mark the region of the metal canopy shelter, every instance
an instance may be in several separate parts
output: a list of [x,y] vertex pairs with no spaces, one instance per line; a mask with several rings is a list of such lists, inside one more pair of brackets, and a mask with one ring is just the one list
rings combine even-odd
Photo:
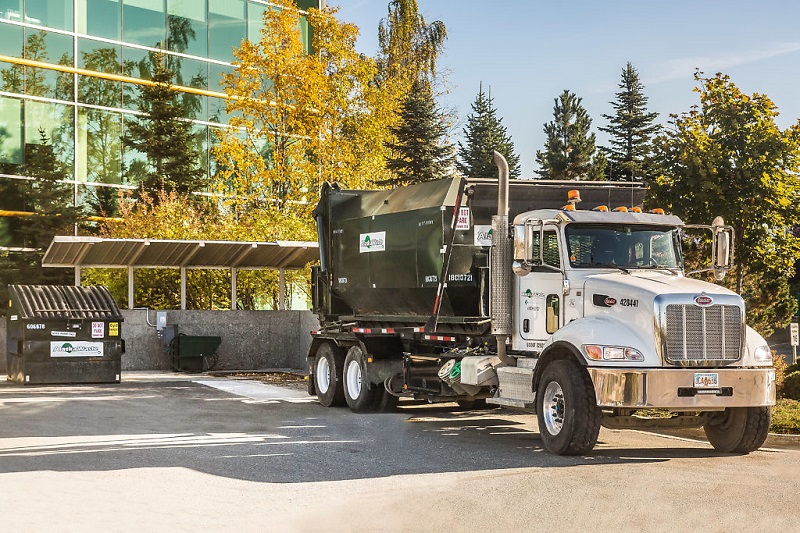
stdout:
[[134,307],[133,268],[180,268],[181,290],[181,309],[186,309],[186,269],[231,269],[231,299],[235,307],[237,270],[246,269],[252,270],[279,269],[280,298],[279,308],[284,309],[285,293],[284,270],[301,269],[308,263],[319,259],[318,243],[305,241],[247,242],[225,241],[131,239],[113,239],[83,236],[55,236],[42,259],[42,267],[75,267],[75,285],[81,285],[81,268],[128,268],[128,295],[129,309]]

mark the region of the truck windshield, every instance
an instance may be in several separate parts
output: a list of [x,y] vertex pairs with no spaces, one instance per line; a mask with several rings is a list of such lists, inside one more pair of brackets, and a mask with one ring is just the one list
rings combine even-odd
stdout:
[[566,229],[567,245],[571,267],[588,268],[600,266],[630,268],[681,268],[680,244],[677,228],[668,226],[634,225],[616,224],[569,224]]

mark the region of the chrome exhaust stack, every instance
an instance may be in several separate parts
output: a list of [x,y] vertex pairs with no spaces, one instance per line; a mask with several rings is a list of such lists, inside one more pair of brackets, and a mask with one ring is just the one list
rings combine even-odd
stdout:
[[491,325],[492,333],[497,339],[497,356],[503,364],[516,367],[516,359],[507,355],[506,344],[512,333],[512,313],[511,298],[513,278],[511,272],[513,247],[509,234],[509,222],[508,218],[509,204],[509,168],[506,160],[503,155],[494,150],[493,155],[494,162],[498,168],[498,205],[497,214],[492,217],[492,244],[490,270],[491,274],[490,315],[492,319]]

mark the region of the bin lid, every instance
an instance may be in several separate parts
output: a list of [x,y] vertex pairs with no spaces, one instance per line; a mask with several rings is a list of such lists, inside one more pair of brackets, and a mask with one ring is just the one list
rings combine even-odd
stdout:
[[101,319],[122,320],[122,315],[115,301],[106,287],[98,286],[89,286],[85,287],[58,285],[9,285],[9,292],[12,305],[21,319]]

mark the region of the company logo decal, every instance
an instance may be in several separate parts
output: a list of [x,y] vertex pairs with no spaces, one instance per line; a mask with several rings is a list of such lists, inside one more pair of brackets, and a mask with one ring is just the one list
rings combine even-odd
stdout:
[[386,231],[378,232],[360,234],[360,253],[376,252],[385,251],[386,237]]
[[695,303],[699,306],[705,307],[713,304],[713,300],[711,297],[704,294],[702,294],[694,298]]
[[101,357],[104,355],[103,342],[72,341],[70,342],[54,341],[50,341],[50,357]]
[[491,225],[480,225],[476,224],[474,227],[474,246],[482,246],[484,247],[492,245],[492,229]]
[[610,307],[616,305],[618,299],[602,294],[592,294],[592,301],[593,305],[600,307]]

